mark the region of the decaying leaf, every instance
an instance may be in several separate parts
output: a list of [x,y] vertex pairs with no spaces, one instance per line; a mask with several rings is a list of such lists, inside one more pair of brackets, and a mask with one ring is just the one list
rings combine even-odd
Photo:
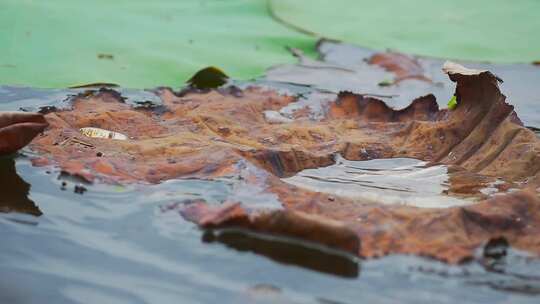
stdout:
[[0,155],[10,154],[13,153],[27,145],[31,140],[45,129],[48,125],[43,115],[38,113],[8,112],[0,112]]
[[424,75],[425,73],[423,69],[418,60],[410,56],[404,54],[393,52],[384,52],[382,53],[377,53],[371,56],[368,61],[371,64],[377,65],[382,67],[386,70],[395,74],[396,76],[396,83],[406,79],[416,79],[429,82],[432,81]]
[[[234,87],[218,90],[183,92],[180,96],[165,88],[160,92],[166,111],[135,109],[120,101],[118,96],[107,91],[75,98],[71,109],[52,112],[46,115],[51,127],[31,145],[37,151],[71,173],[95,174],[104,181],[153,183],[175,178],[231,178],[279,198],[283,208],[264,209],[231,199],[221,205],[211,205],[204,202],[187,202],[181,214],[204,227],[241,227],[260,232],[294,237],[320,243],[365,257],[371,257],[394,253],[406,253],[424,255],[454,263],[470,258],[475,248],[494,237],[503,237],[514,246],[540,255],[540,242],[536,236],[540,231],[540,139],[531,131],[523,127],[516,114],[500,92],[498,79],[491,72],[483,71],[460,74],[461,66],[446,70],[457,86],[455,92],[460,104],[454,111],[440,110],[433,95],[420,96],[404,109],[394,110],[377,98],[345,92],[320,106],[320,119],[313,119],[312,108],[306,107],[292,115],[282,110],[302,101],[296,98],[255,87],[240,90]],[[353,199],[312,191],[284,182],[281,178],[292,176],[304,169],[328,166],[334,163],[336,153],[349,160],[407,157],[449,166],[448,196],[467,196],[473,201],[465,206],[442,208],[419,208],[410,206],[384,205],[365,199]],[[80,138],[79,128],[89,125],[125,133],[131,141],[107,141],[85,138],[92,146],[85,146],[66,138]],[[279,123],[270,123],[265,115],[270,110],[289,117]],[[502,191],[496,194],[478,191],[488,183],[496,183]]]
[[[64,88],[70,85],[101,82],[116,83],[128,88],[152,88],[158,86],[176,86],[209,63],[221,67],[237,79],[249,79],[263,73],[267,66],[292,61],[283,47],[289,45],[310,51],[314,42],[313,38],[286,28],[272,20],[268,13],[265,1],[230,0],[226,1],[210,1],[192,0],[178,1],[160,0],[136,3],[95,0],[91,6],[84,2],[74,2],[70,0],[56,0],[43,5],[36,2],[29,2],[23,5],[17,0],[3,0],[0,21],[2,47],[0,49],[0,84],[17,84],[34,87]],[[118,14],[102,14],[104,6],[111,12],[122,12],[121,22]],[[71,45],[67,53],[60,45]],[[40,71],[45,77],[36,77],[36,70]],[[42,43],[45,39],[56,43]],[[72,33],[85,33],[78,36]],[[99,14],[99,23],[95,20]]]

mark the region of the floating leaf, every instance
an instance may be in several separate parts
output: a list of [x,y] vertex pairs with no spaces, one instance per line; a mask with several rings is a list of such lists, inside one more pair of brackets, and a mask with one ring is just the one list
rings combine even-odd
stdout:
[[294,61],[284,46],[296,47],[312,55],[315,39],[285,27],[270,18],[265,1],[241,0],[196,0],[117,1],[97,0],[90,3],[82,0],[28,1],[12,0],[2,0],[0,6],[0,84],[45,87],[65,87],[88,83],[113,83],[130,88],[151,88],[159,86],[177,87],[203,67],[211,65],[222,67],[235,79],[252,78],[261,74],[271,65]]
[[[540,232],[540,138],[520,124],[513,107],[506,102],[498,87],[498,79],[490,72],[469,70],[455,64],[445,64],[444,68],[460,96],[460,106],[453,111],[440,110],[433,95],[423,95],[401,110],[394,110],[382,101],[369,96],[344,92],[326,102],[322,119],[311,119],[309,106],[290,114],[290,122],[271,125],[265,118],[266,110],[278,113],[300,101],[275,91],[253,87],[238,91],[217,90],[191,91],[181,97],[166,88],[161,90],[163,104],[169,111],[157,112],[133,108],[111,90],[102,90],[91,96],[73,98],[70,109],[47,114],[51,127],[31,144],[34,150],[50,157],[63,171],[113,182],[158,182],[178,178],[232,178],[242,184],[228,196],[229,201],[218,206],[201,203],[187,205],[182,215],[205,228],[235,226],[260,232],[300,238],[351,252],[364,257],[373,257],[394,253],[417,254],[455,263],[471,258],[475,250],[491,238],[504,236],[511,246],[540,254],[537,236]],[[437,195],[469,199],[461,204],[417,204],[427,208],[390,204],[361,195],[327,192],[321,187],[314,189],[283,180],[309,168],[331,167],[336,161],[336,153],[351,161],[391,158],[414,158],[428,163],[427,173],[441,175],[428,169],[446,170],[448,176]],[[119,122],[128,122],[130,134],[136,138],[128,142],[105,140],[92,142],[94,148],[83,149],[75,140],[58,146],[52,143],[73,131],[74,126],[89,125],[109,129]],[[269,194],[278,209],[259,208]],[[245,189],[256,189],[258,195],[251,200]],[[106,157],[97,156],[96,151],[102,152]]]
[[538,15],[540,8],[540,1],[532,0],[509,1],[505,0],[480,0],[474,1],[462,0],[442,1],[420,0],[411,5],[408,1],[396,0],[377,1],[367,0],[270,0],[272,10],[277,20],[283,20],[285,24],[322,37],[344,41],[379,50],[391,49],[413,54],[444,58],[457,58],[467,60],[503,62],[520,62],[527,63],[538,59],[538,51],[540,47],[540,39],[525,39],[522,37],[536,37],[540,31],[540,19]]

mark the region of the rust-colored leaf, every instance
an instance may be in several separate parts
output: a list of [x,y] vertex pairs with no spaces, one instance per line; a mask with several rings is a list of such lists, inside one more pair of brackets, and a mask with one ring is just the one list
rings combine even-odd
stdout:
[[44,130],[49,125],[42,114],[35,113],[13,112],[0,112],[0,155],[4,155],[13,153],[25,146],[36,136]]
[[[94,174],[104,181],[136,182],[143,181],[154,183],[169,179],[191,177],[202,178],[233,177],[244,182],[246,187],[256,187],[277,196],[283,209],[261,209],[233,200],[218,206],[199,201],[187,204],[182,212],[186,218],[204,227],[236,226],[264,233],[290,236],[319,243],[367,257],[396,253],[420,254],[455,263],[468,259],[477,247],[493,238],[504,237],[512,245],[540,255],[540,243],[535,236],[540,232],[540,140],[533,132],[522,126],[516,114],[500,92],[497,77],[486,71],[471,71],[450,63],[444,69],[457,84],[455,92],[457,106],[453,111],[439,110],[433,94],[419,97],[403,110],[394,110],[378,99],[346,92],[321,105],[322,112],[312,116],[313,107],[301,107],[298,116],[287,111],[300,100],[258,88],[241,90],[234,88],[176,93],[165,88],[160,93],[166,110],[134,109],[110,92],[102,91],[89,96],[80,96],[73,101],[73,109],[53,112],[46,115],[51,127],[31,146],[71,174]],[[448,166],[450,178],[448,196],[473,198],[469,205],[449,208],[420,208],[411,206],[383,205],[376,201],[349,198],[311,191],[285,182],[282,178],[292,176],[304,169],[333,165],[336,153],[348,160],[407,157]],[[131,140],[121,141],[83,137],[78,130],[88,126],[116,131],[127,135]],[[495,181],[501,194],[487,194],[478,190]],[[270,110],[287,118],[277,123],[266,115]]]
[[386,70],[395,74],[396,76],[396,83],[403,80],[408,79],[416,79],[430,82],[431,80],[424,75],[424,70],[418,61],[414,58],[410,56],[401,53],[393,52],[383,52],[381,53],[377,53],[371,56],[368,61],[371,65],[372,64],[380,66]]

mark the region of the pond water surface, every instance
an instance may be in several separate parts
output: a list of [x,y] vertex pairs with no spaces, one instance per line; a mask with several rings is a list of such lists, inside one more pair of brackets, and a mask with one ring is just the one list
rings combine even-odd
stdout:
[[[328,250],[303,242],[259,235],[237,230],[203,231],[181,217],[178,211],[178,203],[186,199],[202,198],[216,205],[231,196],[241,195],[245,204],[260,204],[261,200],[269,203],[275,198],[247,189],[240,191],[238,181],[225,179],[213,181],[175,180],[156,185],[82,185],[86,191],[76,191],[77,181],[60,178],[54,170],[32,167],[29,160],[33,152],[24,149],[18,156],[0,158],[0,211],[19,211],[0,214],[0,303],[324,303],[457,303],[538,303],[540,292],[540,260],[499,244],[491,244],[485,250],[479,249],[475,261],[459,266],[451,266],[421,257],[397,255],[371,260],[362,260],[344,253]],[[34,107],[50,104],[61,105],[67,92],[0,87],[0,110]],[[493,255],[494,249],[507,253]]]

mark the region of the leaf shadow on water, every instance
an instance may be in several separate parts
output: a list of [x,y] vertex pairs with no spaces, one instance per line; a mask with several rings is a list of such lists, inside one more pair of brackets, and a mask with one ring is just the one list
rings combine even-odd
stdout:
[[0,184],[2,189],[0,197],[0,212],[19,212],[38,216],[43,215],[41,211],[32,200],[28,197],[30,188],[31,186],[17,174],[13,157],[0,157]]
[[219,243],[224,245],[229,248],[242,252],[249,252],[266,257],[276,262],[283,264],[296,266],[327,274],[333,275],[345,278],[358,278],[360,274],[360,264],[357,258],[351,257],[342,252],[330,250],[309,244],[306,242],[300,242],[291,239],[270,237],[235,229],[228,229],[219,231],[211,230],[205,231],[201,239],[203,243]]

